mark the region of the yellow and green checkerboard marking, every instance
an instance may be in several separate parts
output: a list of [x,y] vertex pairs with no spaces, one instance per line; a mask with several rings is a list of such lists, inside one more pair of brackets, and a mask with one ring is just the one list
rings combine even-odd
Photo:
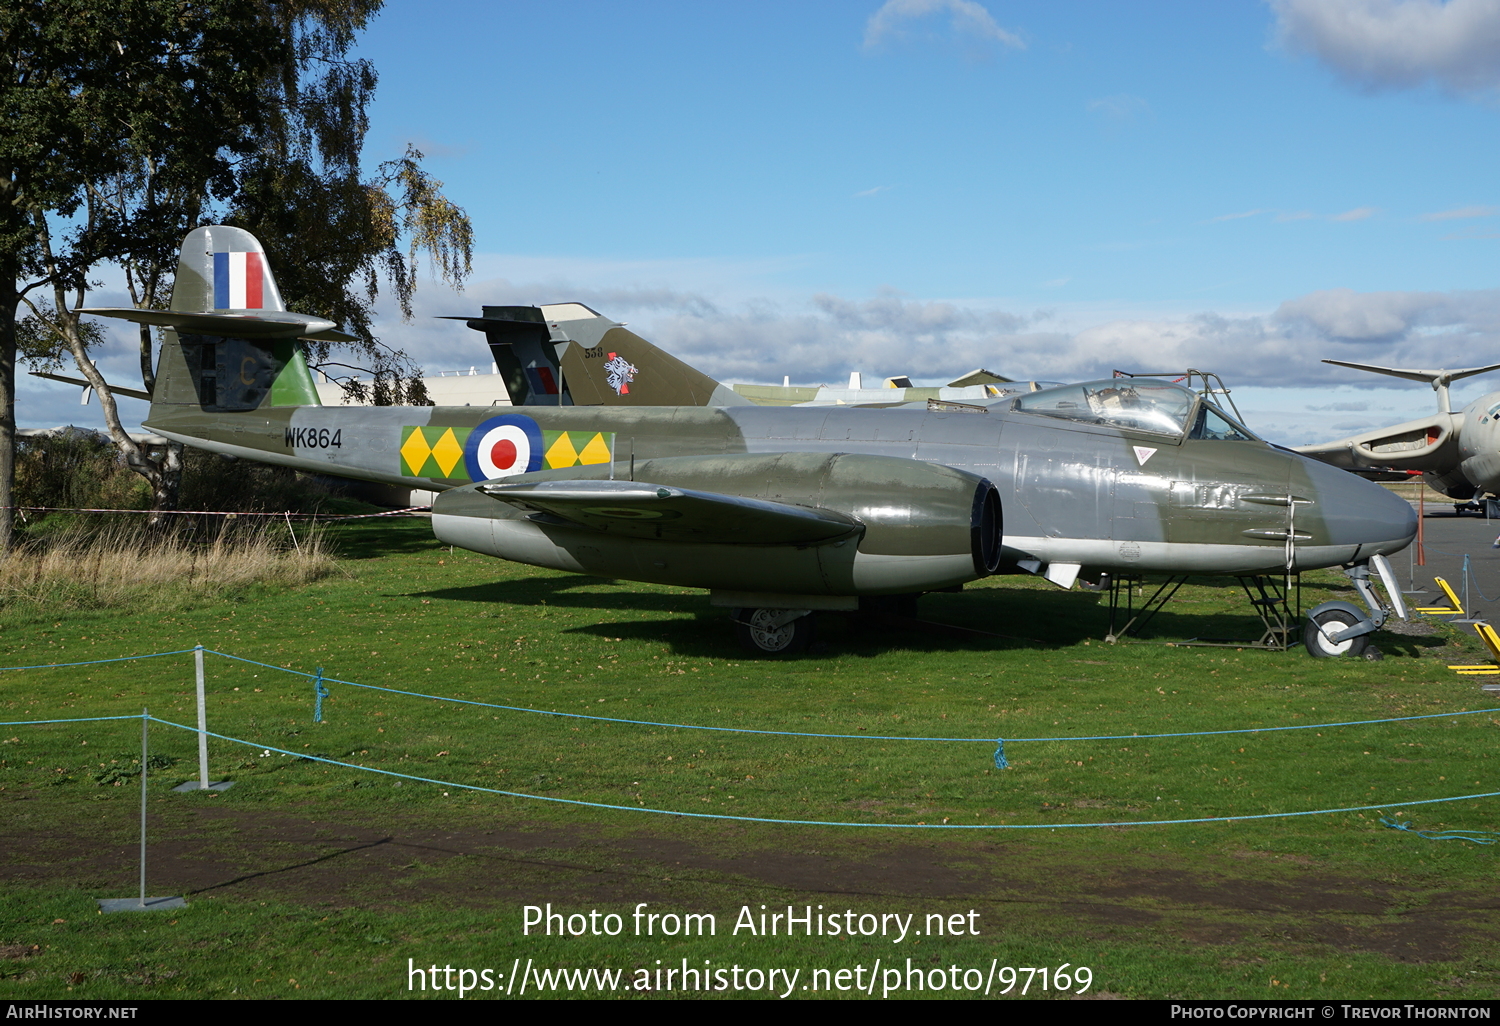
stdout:
[[[465,444],[471,433],[470,428],[438,426],[409,426],[403,428],[400,450],[402,475],[439,480],[470,480],[463,458]],[[610,462],[615,436],[613,432],[543,431],[543,468],[556,469]]]
[[610,463],[614,437],[613,432],[544,431],[544,466],[548,469],[558,469],[581,465]]
[[468,474],[463,465],[464,444],[470,433],[470,428],[437,427],[403,427],[400,451],[403,475],[435,479],[451,479],[468,480]]

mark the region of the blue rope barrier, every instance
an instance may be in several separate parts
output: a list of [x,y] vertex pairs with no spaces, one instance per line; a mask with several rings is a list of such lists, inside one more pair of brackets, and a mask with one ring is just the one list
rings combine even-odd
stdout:
[[[608,810],[692,818],[773,824],[892,829],[1011,830],[1184,825],[1215,822],[1232,822],[1382,810],[1394,807],[1408,807],[1484,798],[1500,797],[1500,792],[1455,796],[1376,805],[1237,816],[1199,817],[1167,820],[1042,824],[972,824],[878,823],[782,819],[659,809],[640,806],[628,806],[530,794],[400,773],[282,749],[207,731],[208,736],[245,746],[335,766],[441,786],[511,797]],[[197,734],[197,729],[147,715],[151,721]]]
[[1497,600],[1485,595],[1485,594],[1479,586],[1476,575],[1471,572],[1471,559],[1470,554],[1464,554],[1463,573],[1466,581],[1472,584],[1475,590],[1481,598],[1488,602],[1493,602]]
[[[439,696],[326,677],[321,677],[325,684],[332,683],[405,696],[493,709],[567,718],[573,718],[631,725],[646,725],[681,729],[837,739],[904,740],[950,742],[991,742],[993,738],[888,736],[863,734],[832,734],[681,724],[656,721],[647,721],[511,706],[445,696]],[[267,668],[311,678],[315,675],[212,650],[204,650],[209,653]]]
[[1500,833],[1489,831],[1467,830],[1459,829],[1435,831],[1418,829],[1412,823],[1399,821],[1382,816],[1380,820],[1381,824],[1390,828],[1408,832],[1430,840],[1462,840],[1483,845],[1492,845],[1500,843]]
[[90,722],[121,720],[135,720],[140,718],[139,714],[133,715],[92,717],[65,719],[41,720],[0,722],[0,726],[35,725],[61,723]]
[[64,668],[157,658],[161,657],[193,653],[193,649],[178,651],[123,657],[68,663],[42,664],[23,666],[0,667],[0,672],[15,671],[34,669]]
[[[996,743],[997,739],[990,737],[943,737],[816,733],[684,724],[656,721],[648,721],[520,707],[428,694],[341,680],[308,673],[212,650],[204,650],[211,654],[322,681],[406,696],[500,710],[631,725],[643,725],[680,729],[833,739],[887,740],[976,743]],[[1368,720],[1221,730],[1147,734],[1010,738],[1011,742],[1033,742],[1131,740],[1194,736],[1207,736],[1367,725],[1500,712],[1500,707],[1479,710]],[[1002,749],[997,752],[997,766],[1003,759],[1003,739],[998,739]]]

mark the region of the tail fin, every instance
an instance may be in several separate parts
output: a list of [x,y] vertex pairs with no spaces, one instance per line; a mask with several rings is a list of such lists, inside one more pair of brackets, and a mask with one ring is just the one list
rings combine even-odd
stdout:
[[337,331],[332,321],[286,311],[260,242],[247,231],[225,226],[195,228],[183,241],[169,311],[128,308],[91,308],[83,312],[165,328],[149,423],[172,411],[191,407],[213,412],[254,410],[262,406],[318,405],[317,391],[297,340],[351,341],[353,337]]
[[209,226],[194,230],[184,239],[172,295],[171,310],[186,312],[214,312],[225,315],[286,311],[260,242],[250,232],[227,226]]
[[514,405],[705,406],[751,405],[749,400],[579,302],[532,307],[484,307],[480,318],[463,318],[470,328],[484,332]]

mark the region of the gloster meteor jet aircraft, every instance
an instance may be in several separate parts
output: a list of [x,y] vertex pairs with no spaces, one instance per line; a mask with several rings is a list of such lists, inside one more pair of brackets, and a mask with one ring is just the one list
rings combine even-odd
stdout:
[[742,641],[763,654],[787,653],[806,643],[810,611],[856,609],[862,596],[903,595],[952,588],[997,572],[1032,572],[1064,588],[1103,573],[1257,574],[1346,565],[1372,607],[1367,614],[1344,602],[1313,609],[1307,645],[1317,655],[1357,651],[1387,613],[1368,587],[1366,568],[1410,543],[1416,526],[1411,507],[1375,484],[1265,442],[1193,392],[1165,381],[1097,381],[1044,389],[985,404],[940,403],[886,408],[756,406],[581,304],[487,309],[468,324],[488,335],[515,407],[320,407],[298,339],[333,336],[330,322],[284,310],[258,241],[242,230],[213,226],[191,232],[183,246],[170,311],[95,310],[167,328],[147,428],[199,448],[312,472],[436,490],[432,527],[443,542],[529,565],[707,590],[713,604],[731,609]]

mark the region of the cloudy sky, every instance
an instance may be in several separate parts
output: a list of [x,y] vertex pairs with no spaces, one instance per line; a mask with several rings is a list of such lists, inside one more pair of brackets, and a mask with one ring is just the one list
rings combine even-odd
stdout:
[[[1122,4],[1112,0],[824,0],[808,2],[389,2],[360,45],[381,74],[367,154],[371,166],[415,143],[475,224],[476,272],[461,296],[424,282],[414,324],[387,318],[382,332],[433,370],[488,363],[478,335],[432,316],[470,312],[485,303],[585,301],[724,380],[812,383],[903,373],[936,384],[980,365],[1015,378],[1079,379],[1121,370],[1210,369],[1226,377],[1252,426],[1278,441],[1301,444],[1420,415],[1433,407],[1429,389],[1321,364],[1321,357],[1413,367],[1500,364],[1500,175],[1500,1],[1488,0],[1224,0]],[[90,421],[73,388],[37,385],[20,396],[23,425]],[[1464,400],[1500,386],[1500,376],[1476,378],[1454,390]],[[126,382],[133,359],[122,351],[115,376]]]

